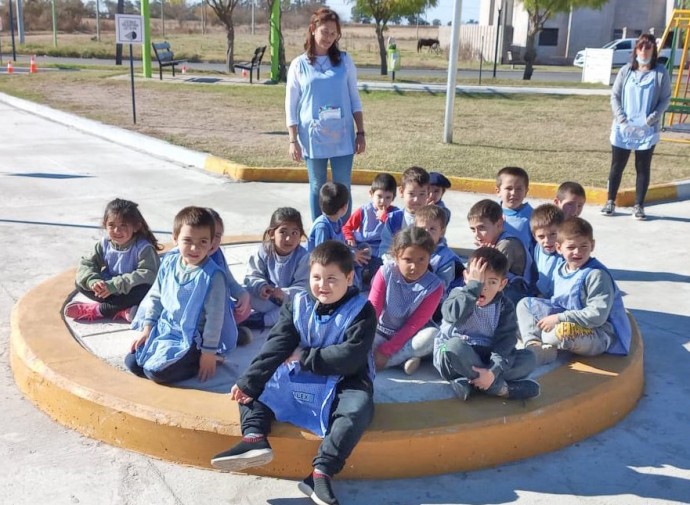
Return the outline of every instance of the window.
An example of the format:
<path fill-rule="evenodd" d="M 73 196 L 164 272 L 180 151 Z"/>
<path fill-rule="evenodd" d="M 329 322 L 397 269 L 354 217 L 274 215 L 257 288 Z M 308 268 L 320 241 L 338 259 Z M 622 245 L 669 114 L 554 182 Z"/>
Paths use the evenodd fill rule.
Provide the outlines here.
<path fill-rule="evenodd" d="M 558 34 L 559 30 L 556 28 L 545 28 L 540 32 L 539 37 L 539 46 L 558 46 Z"/>
<path fill-rule="evenodd" d="M 615 29 L 613 32 L 613 39 L 618 39 L 623 38 L 623 30 L 621 29 Z"/>
<path fill-rule="evenodd" d="M 614 49 L 617 50 L 628 50 L 632 49 L 632 42 L 628 40 L 620 42 L 619 42 Z"/>

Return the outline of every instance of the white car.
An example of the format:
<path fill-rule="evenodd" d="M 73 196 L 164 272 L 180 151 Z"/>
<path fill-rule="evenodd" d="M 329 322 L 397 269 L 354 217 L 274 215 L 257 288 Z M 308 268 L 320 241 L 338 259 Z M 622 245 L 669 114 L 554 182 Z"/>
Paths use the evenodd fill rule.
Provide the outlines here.
<path fill-rule="evenodd" d="M 607 44 L 602 49 L 613 49 L 613 54 L 612 67 L 620 67 L 631 61 L 633 49 L 637 40 L 636 38 L 615 39 Z M 668 47 L 658 51 L 658 63 L 665 64 L 671 56 L 671 49 Z M 585 50 L 581 50 L 576 55 L 573 62 L 573 66 L 584 67 Z M 676 49 L 674 56 L 674 66 L 679 66 L 681 61 L 682 53 L 682 49 Z M 661 41 L 657 38 L 657 45 Z M 686 58 L 686 61 L 690 61 L 690 58 Z"/>

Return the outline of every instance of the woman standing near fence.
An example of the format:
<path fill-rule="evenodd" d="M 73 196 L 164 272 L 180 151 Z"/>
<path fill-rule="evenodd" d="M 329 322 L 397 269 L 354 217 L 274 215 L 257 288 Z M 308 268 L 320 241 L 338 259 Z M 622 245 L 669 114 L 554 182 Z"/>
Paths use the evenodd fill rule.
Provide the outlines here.
<path fill-rule="evenodd" d="M 645 220 L 644 202 L 650 181 L 651 161 L 655 146 L 659 141 L 662 116 L 670 104 L 671 90 L 670 77 L 665 67 L 657 62 L 657 49 L 655 37 L 650 34 L 643 34 L 637 40 L 631 63 L 625 65 L 619 72 L 614 83 L 611 96 L 611 104 L 614 117 L 610 138 L 612 146 L 612 159 L 608 183 L 608 195 L 607 202 L 601 210 L 601 214 L 609 216 L 613 214 L 615 209 L 615 200 L 621 181 L 622 175 L 631 153 L 635 150 L 636 186 L 636 197 L 632 216 L 638 220 Z"/>
<path fill-rule="evenodd" d="M 341 27 L 338 14 L 327 8 L 320 8 L 312 15 L 305 44 L 305 52 L 293 60 L 288 70 L 285 106 L 289 133 L 289 153 L 293 161 L 298 162 L 305 158 L 310 182 L 310 202 L 312 221 L 321 215 L 318 200 L 319 190 L 327 179 L 327 164 L 330 159 L 333 181 L 344 184 L 349 190 L 354 155 L 365 152 L 365 136 L 361 103 L 357 88 L 356 68 L 350 57 L 338 49 L 338 41 L 341 36 Z"/>

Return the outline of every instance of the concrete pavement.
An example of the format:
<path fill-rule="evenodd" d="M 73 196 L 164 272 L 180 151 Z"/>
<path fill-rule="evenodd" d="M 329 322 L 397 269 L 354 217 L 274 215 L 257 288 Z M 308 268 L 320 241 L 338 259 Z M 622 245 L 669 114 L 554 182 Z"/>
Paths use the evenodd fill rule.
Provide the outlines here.
<path fill-rule="evenodd" d="M 246 504 L 295 505 L 308 502 L 290 481 L 219 473 L 182 467 L 154 460 L 90 440 L 56 424 L 20 396 L 7 363 L 10 309 L 19 297 L 38 282 L 74 266 L 80 254 L 89 249 L 100 234 L 98 224 L 105 202 L 116 196 L 135 200 L 160 239 L 167 240 L 173 214 L 184 205 L 196 204 L 215 207 L 223 214 L 229 234 L 261 233 L 272 210 L 279 205 L 293 205 L 307 217 L 307 185 L 288 184 L 237 183 L 136 151 L 16 109 L 0 101 L 0 241 L 4 255 L 0 273 L 0 379 L 4 399 L 0 417 L 0 503 L 9 503 Z M 644 336 L 647 388 L 638 408 L 615 428 L 561 451 L 490 470 L 400 481 L 337 481 L 335 487 L 343 504 L 449 504 L 512 503 L 615 504 L 684 503 L 690 499 L 689 412 L 690 388 L 684 379 L 690 372 L 688 328 L 690 321 L 690 267 L 686 261 L 690 228 L 690 201 L 648 206 L 649 221 L 635 223 L 628 214 L 609 218 L 600 216 L 596 207 L 587 206 L 583 216 L 592 222 L 597 240 L 596 255 L 613 270 Z M 455 210 L 448 237 L 451 243 L 465 247 L 471 242 L 463 214 L 481 196 L 450 192 L 444 200 Z M 355 202 L 364 202 L 367 188 L 353 188 Z"/>

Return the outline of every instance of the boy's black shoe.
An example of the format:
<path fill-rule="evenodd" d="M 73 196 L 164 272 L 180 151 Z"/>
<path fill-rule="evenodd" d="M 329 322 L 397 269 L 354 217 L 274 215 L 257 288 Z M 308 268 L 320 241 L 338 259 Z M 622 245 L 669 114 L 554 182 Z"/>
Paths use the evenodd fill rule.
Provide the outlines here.
<path fill-rule="evenodd" d="M 246 326 L 247 328 L 254 329 L 263 330 L 265 327 L 264 317 L 262 313 L 257 312 L 253 312 L 246 320 L 241 323 L 242 326 Z"/>
<path fill-rule="evenodd" d="M 298 485 L 299 490 L 309 497 L 313 502 L 319 505 L 340 505 L 332 490 L 331 485 L 331 478 L 327 475 L 316 472 L 313 472 L 301 482 Z"/>
<path fill-rule="evenodd" d="M 266 437 L 262 436 L 253 438 L 249 437 L 243 437 L 239 443 L 230 449 L 214 456 L 211 461 L 212 467 L 225 471 L 235 471 L 251 467 L 264 465 L 270 462 L 273 458 L 273 453 L 270 445 Z"/>
<path fill-rule="evenodd" d="M 456 396 L 462 400 L 466 402 L 469 397 L 471 392 L 471 386 L 468 379 L 464 377 L 460 377 L 449 381 L 451 387 Z"/>
<path fill-rule="evenodd" d="M 239 325 L 238 328 L 237 346 L 241 347 L 247 345 L 252 342 L 253 336 L 252 330 L 248 327 L 243 325 Z"/>
<path fill-rule="evenodd" d="M 529 379 L 522 379 L 524 380 L 508 381 L 507 384 L 508 394 L 507 398 L 514 400 L 523 400 L 538 397 L 540 393 L 540 386 L 536 381 Z"/>

